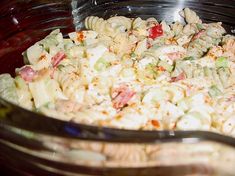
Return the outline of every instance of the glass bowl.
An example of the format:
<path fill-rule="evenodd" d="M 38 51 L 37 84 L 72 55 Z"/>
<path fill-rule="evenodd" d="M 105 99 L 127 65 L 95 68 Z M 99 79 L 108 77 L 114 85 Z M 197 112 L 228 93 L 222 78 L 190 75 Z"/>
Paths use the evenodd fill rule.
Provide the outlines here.
<path fill-rule="evenodd" d="M 144 131 L 124 130 L 91 126 L 58 120 L 25 110 L 0 98 L 0 159 L 1 167 L 9 168 L 19 175 L 33 175 L 37 176 L 46 175 L 83 175 L 134 176 L 141 175 L 152 176 L 205 175 L 221 175 L 225 176 L 235 175 L 234 169 L 235 163 L 235 139 L 230 137 L 210 132 L 200 131 Z M 3 0 L 0 4 L 0 74 L 8 72 L 14 75 L 15 68 L 23 65 L 23 59 L 21 54 L 25 49 L 44 37 L 53 29 L 60 28 L 64 34 L 82 28 L 85 17 L 91 15 L 95 15 L 106 18 L 115 15 L 124 15 L 130 17 L 140 17 L 145 18 L 153 16 L 160 20 L 165 19 L 169 22 L 179 20 L 178 11 L 185 7 L 193 8 L 205 22 L 222 21 L 228 33 L 235 33 L 235 1 L 223 0 L 208 1 L 198 0 L 159 1 L 155 0 L 85 0 L 11 0 L 13 1 Z"/>

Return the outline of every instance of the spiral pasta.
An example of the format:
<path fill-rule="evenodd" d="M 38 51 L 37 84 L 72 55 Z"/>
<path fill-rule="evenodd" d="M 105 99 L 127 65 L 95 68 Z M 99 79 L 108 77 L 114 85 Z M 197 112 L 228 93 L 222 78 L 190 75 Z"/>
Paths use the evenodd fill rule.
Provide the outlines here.
<path fill-rule="evenodd" d="M 113 36 L 113 32 L 114 32 L 111 26 L 107 21 L 102 18 L 96 17 L 94 16 L 90 16 L 85 19 L 85 25 L 86 29 L 90 29 L 95 31 L 101 34 L 104 34 L 109 36 Z"/>
<path fill-rule="evenodd" d="M 124 32 L 130 30 L 132 26 L 132 19 L 122 16 L 115 16 L 110 18 L 106 21 L 110 23 L 113 28 L 116 28 L 120 30 L 120 32 Z"/>
<path fill-rule="evenodd" d="M 225 35 L 222 40 L 223 46 L 222 46 L 225 53 L 223 53 L 231 59 L 233 59 L 235 56 L 235 37 L 230 35 Z"/>
<path fill-rule="evenodd" d="M 137 18 L 135 18 L 132 23 L 132 28 L 134 33 L 140 36 L 147 36 L 147 30 L 146 32 L 147 28 L 147 21 L 143 20 L 139 17 Z"/>
<path fill-rule="evenodd" d="M 103 153 L 109 157 L 110 157 L 115 160 L 124 161 L 128 160 L 129 161 L 136 162 L 141 161 L 145 161 L 147 158 L 145 151 L 143 146 L 135 145 L 129 145 L 127 146 L 122 144 L 118 145 L 114 145 L 108 144 L 110 145 L 105 145 L 104 150 L 103 148 Z"/>
<path fill-rule="evenodd" d="M 222 36 L 225 32 L 225 31 L 221 25 L 221 23 L 210 23 L 207 28 L 204 30 L 199 31 L 193 38 L 189 44 L 187 53 L 190 57 L 191 56 L 198 58 L 208 51 L 208 49 L 214 45 L 218 45 L 221 42 Z"/>
<path fill-rule="evenodd" d="M 55 75 L 55 79 L 57 80 L 61 87 L 62 91 L 68 98 L 73 100 L 79 103 L 82 103 L 83 101 L 83 97 L 85 92 L 84 88 L 81 83 L 80 78 L 74 73 L 73 72 L 69 73 L 65 73 L 61 71 L 58 71 Z"/>
<path fill-rule="evenodd" d="M 185 18 L 186 22 L 189 23 L 202 23 L 202 22 L 199 16 L 192 10 L 188 8 L 186 8 L 180 12 L 180 15 Z"/>
<path fill-rule="evenodd" d="M 145 29 L 147 26 L 146 27 L 147 23 L 144 19 L 143 21 L 139 16 L 137 19 L 136 17 L 133 21 L 132 25 L 132 29 L 136 30 L 141 29 Z"/>
<path fill-rule="evenodd" d="M 216 85 L 221 88 L 221 89 L 226 88 L 234 84 L 233 77 L 232 79 L 233 75 L 231 73 L 229 68 L 221 68 L 215 69 L 217 68 L 212 68 L 205 66 L 201 66 L 200 64 L 194 63 L 187 61 L 178 61 L 180 62 L 176 62 L 176 65 L 174 71 L 172 72 L 172 76 L 176 76 L 183 72 L 186 76 L 188 78 L 194 78 L 199 77 L 208 78 L 214 81 L 211 82 Z"/>
<path fill-rule="evenodd" d="M 184 26 L 179 22 L 177 21 L 171 25 L 171 28 L 174 33 L 175 36 L 179 35 L 182 31 Z"/>
<path fill-rule="evenodd" d="M 130 53 L 133 47 L 134 47 L 131 43 L 127 34 L 125 33 L 120 33 L 116 35 L 113 40 L 113 45 L 111 45 L 111 50 L 115 52 L 113 53 L 119 53 L 119 56 L 122 56 L 127 53 Z"/>
<path fill-rule="evenodd" d="M 126 32 L 126 31 L 130 29 L 131 27 L 132 22 L 131 19 L 122 16 L 118 16 L 107 19 L 109 20 L 105 20 L 102 18 L 97 17 L 93 16 L 90 16 L 85 19 L 85 27 L 88 29 L 94 30 L 100 34 L 104 34 L 108 36 L 115 37 L 117 34 Z"/>

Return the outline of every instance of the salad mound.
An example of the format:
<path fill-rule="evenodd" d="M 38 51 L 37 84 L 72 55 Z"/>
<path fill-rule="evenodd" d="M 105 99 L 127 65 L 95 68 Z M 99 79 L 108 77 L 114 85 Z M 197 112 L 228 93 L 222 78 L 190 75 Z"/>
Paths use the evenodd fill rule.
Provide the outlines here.
<path fill-rule="evenodd" d="M 129 18 L 122 16 L 116 16 L 105 19 L 94 16 L 87 17 L 84 23 L 86 29 L 70 33 L 68 38 L 64 38 L 59 29 L 52 31 L 49 35 L 26 50 L 23 54 L 25 65 L 16 69 L 16 77 L 12 78 L 8 73 L 0 75 L 0 96 L 9 101 L 30 110 L 34 110 L 51 117 L 74 122 L 125 129 L 142 130 L 162 130 L 166 129 L 181 130 L 208 130 L 228 135 L 235 136 L 235 81 L 234 77 L 235 69 L 235 37 L 226 33 L 221 22 L 213 23 L 203 23 L 197 14 L 189 8 L 185 8 L 179 13 L 185 20 L 185 25 L 177 21 L 171 24 L 152 18 L 145 19 L 137 18 Z"/>

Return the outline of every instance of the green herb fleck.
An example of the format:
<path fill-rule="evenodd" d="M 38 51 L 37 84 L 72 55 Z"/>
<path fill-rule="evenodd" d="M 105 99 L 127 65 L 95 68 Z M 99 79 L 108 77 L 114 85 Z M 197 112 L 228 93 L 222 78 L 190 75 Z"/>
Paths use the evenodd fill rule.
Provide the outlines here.
<path fill-rule="evenodd" d="M 62 70 L 65 66 L 61 64 L 57 66 L 58 70 L 61 71 L 62 71 Z"/>
<path fill-rule="evenodd" d="M 133 52 L 129 55 L 132 57 L 136 57 L 137 55 Z"/>
<path fill-rule="evenodd" d="M 200 30 L 204 29 L 202 24 L 196 23 L 196 25 L 198 29 L 199 30 Z"/>

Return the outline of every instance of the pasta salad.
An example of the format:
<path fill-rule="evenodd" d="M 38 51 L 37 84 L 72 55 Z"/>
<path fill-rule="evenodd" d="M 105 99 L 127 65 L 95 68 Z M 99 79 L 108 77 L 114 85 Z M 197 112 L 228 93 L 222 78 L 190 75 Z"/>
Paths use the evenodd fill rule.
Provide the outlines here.
<path fill-rule="evenodd" d="M 227 34 L 221 22 L 213 23 L 203 23 L 197 14 L 189 8 L 185 8 L 179 13 L 185 20 L 185 25 L 177 21 L 169 25 L 164 21 L 159 22 L 154 18 L 149 18 L 145 20 L 140 18 L 129 18 L 122 16 L 116 16 L 105 19 L 94 16 L 90 16 L 85 19 L 85 29 L 67 34 L 70 38 L 64 38 L 59 30 L 52 31 L 49 35 L 26 50 L 23 54 L 25 65 L 16 69 L 16 77 L 12 78 L 8 73 L 0 75 L 0 93 L 1 97 L 24 108 L 38 112 L 54 118 L 81 123 L 125 129 L 142 130 L 208 130 L 225 134 L 235 136 L 235 81 L 234 77 L 235 71 L 235 36 Z"/>

